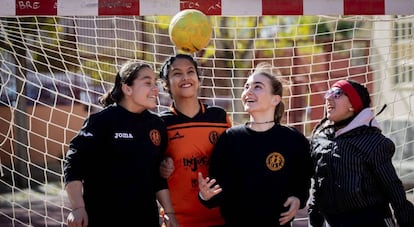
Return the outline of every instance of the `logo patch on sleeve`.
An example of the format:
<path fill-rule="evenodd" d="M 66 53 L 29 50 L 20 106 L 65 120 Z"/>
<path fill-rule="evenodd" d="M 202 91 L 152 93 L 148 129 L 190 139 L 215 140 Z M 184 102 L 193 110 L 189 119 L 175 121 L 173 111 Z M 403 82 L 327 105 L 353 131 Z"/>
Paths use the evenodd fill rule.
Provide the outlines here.
<path fill-rule="evenodd" d="M 150 131 L 149 135 L 150 139 L 154 145 L 159 146 L 161 142 L 161 136 L 159 131 L 155 129 L 154 129 Z"/>
<path fill-rule="evenodd" d="M 211 144 L 215 145 L 217 142 L 219 135 L 220 134 L 216 131 L 211 131 L 209 134 L 209 140 Z"/>

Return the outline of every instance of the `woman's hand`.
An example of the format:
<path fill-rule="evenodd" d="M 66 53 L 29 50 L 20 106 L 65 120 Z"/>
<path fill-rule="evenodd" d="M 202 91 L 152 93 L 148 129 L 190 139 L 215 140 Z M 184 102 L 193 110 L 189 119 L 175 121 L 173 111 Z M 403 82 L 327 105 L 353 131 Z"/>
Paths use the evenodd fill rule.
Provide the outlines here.
<path fill-rule="evenodd" d="M 174 165 L 173 159 L 171 157 L 167 157 L 161 162 L 160 169 L 160 174 L 162 178 L 168 179 L 174 171 L 175 168 Z"/>
<path fill-rule="evenodd" d="M 289 207 L 288 211 L 281 213 L 281 218 L 279 219 L 280 225 L 283 225 L 287 223 L 295 217 L 300 207 L 300 201 L 297 197 L 291 196 L 292 197 L 288 197 L 288 198 L 284 204 L 285 207 Z"/>
<path fill-rule="evenodd" d="M 203 176 L 201 172 L 198 173 L 198 178 L 200 193 L 202 199 L 207 201 L 208 200 L 212 198 L 214 196 L 218 194 L 222 191 L 222 189 L 218 184 L 214 185 L 216 182 L 216 180 L 214 179 L 210 179 L 209 177 L 203 178 Z"/>
<path fill-rule="evenodd" d="M 78 207 L 80 208 L 73 209 L 69 214 L 67 218 L 67 221 L 68 227 L 87 227 L 88 225 L 88 216 L 84 207 Z"/>

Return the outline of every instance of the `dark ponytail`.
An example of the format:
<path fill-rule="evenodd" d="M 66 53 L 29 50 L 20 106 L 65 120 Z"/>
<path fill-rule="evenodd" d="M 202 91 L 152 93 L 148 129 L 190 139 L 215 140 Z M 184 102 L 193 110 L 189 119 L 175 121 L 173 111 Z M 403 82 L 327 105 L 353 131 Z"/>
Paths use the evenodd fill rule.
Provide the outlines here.
<path fill-rule="evenodd" d="M 134 62 L 129 61 L 123 65 L 115 77 L 115 81 L 113 87 L 107 92 L 99 98 L 99 102 L 104 108 L 114 103 L 119 103 L 123 99 L 124 95 L 122 88 L 122 84 L 127 84 L 125 85 L 132 86 L 133 82 L 139 75 L 139 71 L 143 68 L 148 68 L 153 69 L 150 65 L 144 63 Z"/>

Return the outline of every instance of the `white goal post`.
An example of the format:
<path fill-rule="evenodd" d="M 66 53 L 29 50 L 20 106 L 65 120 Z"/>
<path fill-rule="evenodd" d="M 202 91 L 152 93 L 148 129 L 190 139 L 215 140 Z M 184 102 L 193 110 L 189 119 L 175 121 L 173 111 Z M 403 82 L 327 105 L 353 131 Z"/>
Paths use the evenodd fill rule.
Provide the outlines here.
<path fill-rule="evenodd" d="M 178 1 L 182 4 L 161 6 L 163 1 L 117 1 L 117 5 L 108 5 L 110 1 L 98 1 L 83 8 L 79 6 L 80 0 L 56 1 L 47 8 L 41 8 L 41 1 L 22 1 L 20 5 L 15 6 L 16 1 L 5 0 L 6 4 L 0 11 L 0 226 L 64 226 L 69 209 L 63 186 L 63 160 L 70 140 L 78 132 L 85 117 L 101 108 L 96 99 L 111 87 L 117 70 L 126 60 L 141 60 L 150 64 L 158 71 L 165 59 L 178 52 L 168 37 L 168 24 L 174 14 L 184 7 L 201 7 L 209 16 L 214 27 L 212 39 L 206 48 L 193 55 L 199 63 L 202 73 L 202 85 L 200 96 L 203 101 L 224 107 L 228 112 L 235 125 L 244 123 L 247 119 L 241 105 L 240 96 L 246 77 L 259 62 L 268 62 L 282 73 L 281 77 L 287 82 L 285 97 L 286 114 L 282 122 L 295 127 L 308 136 L 315 125 L 324 115 L 324 93 L 332 83 L 339 79 L 353 79 L 366 85 L 371 93 L 373 111 L 377 112 L 386 104 L 387 108 L 377 117 L 385 134 L 396 143 L 394 164 L 410 198 L 414 199 L 414 1 L 396 0 L 393 6 L 389 1 L 366 11 L 341 4 L 339 11 L 323 5 L 339 1 L 314 0 L 292 1 L 302 3 L 300 8 L 297 3 L 282 11 L 265 0 L 244 0 L 244 7 L 236 6 L 238 1 L 207 1 L 211 5 L 201 5 L 195 1 Z M 161 92 L 157 111 L 167 108 L 170 103 L 168 94 Z M 117 9 L 116 15 L 107 15 L 110 7 Z M 263 2 L 259 10 L 256 5 Z M 290 1 L 276 0 L 285 3 Z M 102 7 L 95 7 L 99 3 Z"/>

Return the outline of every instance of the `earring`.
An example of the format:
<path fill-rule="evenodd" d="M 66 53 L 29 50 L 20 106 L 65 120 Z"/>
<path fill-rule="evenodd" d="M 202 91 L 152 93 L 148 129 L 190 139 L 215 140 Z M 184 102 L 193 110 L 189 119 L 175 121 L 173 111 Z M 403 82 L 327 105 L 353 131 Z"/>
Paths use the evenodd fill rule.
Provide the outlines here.
<path fill-rule="evenodd" d="M 350 112 L 354 112 L 354 108 L 350 107 L 349 110 Z"/>

